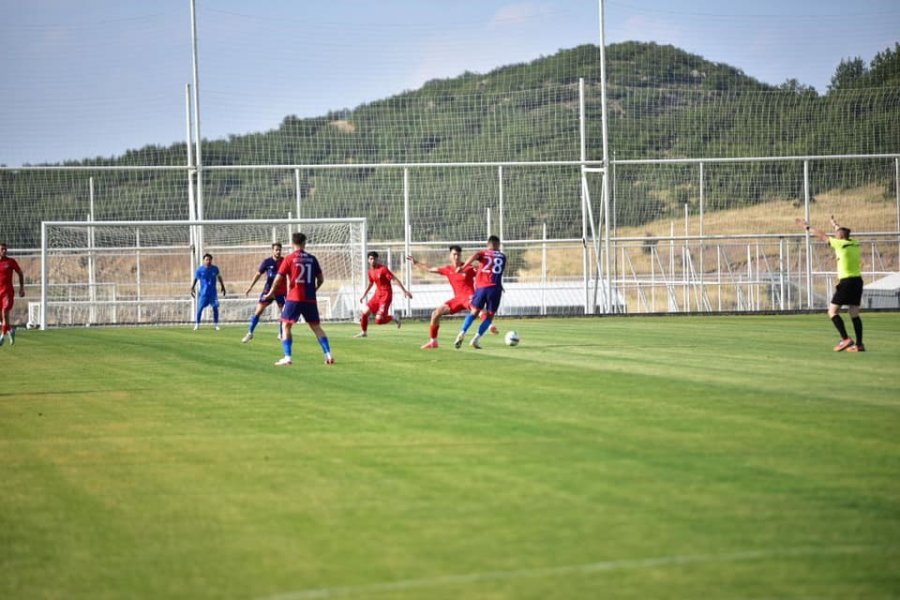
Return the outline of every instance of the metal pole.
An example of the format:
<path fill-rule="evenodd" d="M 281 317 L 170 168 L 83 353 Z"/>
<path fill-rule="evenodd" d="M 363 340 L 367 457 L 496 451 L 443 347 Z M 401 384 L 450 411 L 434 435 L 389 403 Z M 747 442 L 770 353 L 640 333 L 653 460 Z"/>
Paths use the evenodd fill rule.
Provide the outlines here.
<path fill-rule="evenodd" d="M 705 183 L 704 162 L 699 163 L 699 234 L 701 238 L 699 242 L 699 266 L 700 288 L 700 295 L 701 301 L 706 297 L 705 292 L 705 288 L 704 243 L 703 239 L 704 233 L 704 219 L 705 197 L 704 191 Z"/>
<path fill-rule="evenodd" d="M 805 237 L 806 257 L 806 266 L 807 308 L 812 310 L 813 304 L 812 271 L 811 250 L 812 246 L 811 243 L 810 232 L 806 231 Z M 810 197 L 809 174 L 809 160 L 804 160 L 803 166 L 804 188 L 804 209 L 805 219 L 808 223 L 810 219 Z"/>
<path fill-rule="evenodd" d="M 603 188 L 602 192 L 605 220 L 605 267 L 607 278 L 607 298 L 610 308 L 613 304 L 612 297 L 612 285 L 610 263 L 610 253 L 611 249 L 610 232 L 609 171 L 610 164 L 608 150 L 608 124 L 606 71 L 605 54 L 605 17 L 603 0 L 598 0 L 599 4 L 600 67 L 601 103 L 602 147 L 603 177 Z"/>
<path fill-rule="evenodd" d="M 897 224 L 897 231 L 900 231 L 900 158 L 895 158 L 895 184 L 896 206 L 897 216 L 896 220 Z M 900 270 L 900 239 L 898 239 L 898 270 Z"/>
<path fill-rule="evenodd" d="M 136 261 L 136 298 L 138 302 L 137 307 L 137 321 L 142 323 L 142 310 L 141 299 L 142 293 L 141 286 L 142 282 L 141 277 L 141 262 L 140 239 L 140 228 L 135 228 L 136 248 L 136 253 L 135 257 Z"/>
<path fill-rule="evenodd" d="M 784 269 L 785 263 L 785 241 L 783 237 L 779 241 L 779 291 L 780 302 L 779 304 L 780 310 L 785 311 L 785 273 Z"/>
<path fill-rule="evenodd" d="M 547 312 L 545 293 L 547 285 L 547 266 L 548 262 L 547 258 L 547 227 L 546 222 L 543 222 L 542 227 L 542 256 L 541 279 L 541 314 L 546 316 Z"/>
<path fill-rule="evenodd" d="M 301 203 L 302 195 L 300 181 L 300 168 L 295 169 L 295 185 L 296 207 L 296 215 L 298 220 L 301 219 Z M 301 226 L 298 222 L 297 227 L 297 231 L 300 231 Z"/>
<path fill-rule="evenodd" d="M 503 174 L 503 165 L 498 166 L 499 199 L 499 205 L 498 209 L 499 213 L 498 218 L 498 234 L 501 240 L 505 240 L 504 231 L 504 197 Z"/>
<path fill-rule="evenodd" d="M 47 298 L 48 274 L 47 243 L 47 226 L 46 222 L 41 222 L 41 303 L 40 326 L 41 331 L 47 330 L 47 314 L 48 296 Z"/>
<path fill-rule="evenodd" d="M 404 217 L 404 256 L 411 256 L 411 232 L 410 213 L 409 190 L 409 169 L 404 167 L 403 174 Z M 404 279 L 407 290 L 411 288 L 411 263 L 405 259 L 403 260 L 404 270 Z M 404 304 L 406 308 L 405 316 L 409 316 L 410 312 L 410 300 L 404 297 Z"/>
<path fill-rule="evenodd" d="M 88 231 L 88 290 L 89 310 L 88 323 L 93 324 L 96 320 L 96 275 L 95 254 L 94 250 L 95 244 L 95 232 L 93 226 L 89 226 Z M 95 221 L 94 186 L 94 177 L 89 177 L 89 212 L 88 219 L 91 223 Z"/>
<path fill-rule="evenodd" d="M 202 158 L 200 102 L 199 75 L 198 47 L 196 13 L 196 0 L 190 0 L 192 48 L 192 57 L 194 116 L 196 155 L 196 185 L 197 217 L 199 221 L 205 218 L 203 197 Z M 202 252 L 202 234 L 198 252 Z"/>
<path fill-rule="evenodd" d="M 682 248 L 682 268 L 683 298 L 684 306 L 686 312 L 690 312 L 690 273 L 688 267 L 689 244 L 688 240 L 684 240 L 684 244 Z M 686 202 L 684 205 L 684 220 L 685 236 L 689 236 L 689 206 Z"/>
<path fill-rule="evenodd" d="M 193 158 L 192 111 L 191 110 L 191 84 L 186 84 L 185 89 L 185 100 L 186 136 L 188 191 L 188 218 L 192 221 L 197 220 L 195 193 L 196 171 Z M 194 227 L 189 228 L 192 257 L 192 264 L 199 264 L 200 258 L 198 253 L 199 249 L 198 230 Z"/>
<path fill-rule="evenodd" d="M 587 181 L 585 166 L 582 162 L 581 169 L 581 199 L 582 209 L 583 275 L 584 309 L 585 314 L 593 314 L 595 307 L 590 298 L 590 253 L 588 243 L 588 215 L 587 204 L 590 195 L 586 193 Z M 581 162 L 586 160 L 586 123 L 585 112 L 584 79 L 580 77 L 579 82 L 579 134 L 580 156 Z M 602 283 L 602 278 L 598 283 Z"/>

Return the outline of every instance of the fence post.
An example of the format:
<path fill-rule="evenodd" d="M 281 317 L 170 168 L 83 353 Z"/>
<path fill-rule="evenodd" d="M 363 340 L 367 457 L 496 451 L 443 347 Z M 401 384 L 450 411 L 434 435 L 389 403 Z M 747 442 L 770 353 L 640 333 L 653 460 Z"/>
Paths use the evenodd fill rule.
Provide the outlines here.
<path fill-rule="evenodd" d="M 411 230 L 410 217 L 409 194 L 409 169 L 405 167 L 403 170 L 403 186 L 404 208 L 404 255 L 402 259 L 404 268 L 404 279 L 407 290 L 409 290 L 411 285 L 411 263 L 404 258 L 411 255 Z M 404 298 L 404 303 L 406 308 L 405 317 L 410 315 L 411 307 L 409 298 Z"/>
<path fill-rule="evenodd" d="M 812 267 L 811 254 L 812 245 L 811 244 L 810 232 L 807 230 L 805 235 L 806 263 L 805 267 L 806 271 L 807 303 L 807 308 L 811 310 L 813 307 Z M 809 174 L 809 160 L 804 160 L 803 167 L 804 189 L 804 205 L 805 219 L 808 223 L 810 219 L 810 197 Z"/>

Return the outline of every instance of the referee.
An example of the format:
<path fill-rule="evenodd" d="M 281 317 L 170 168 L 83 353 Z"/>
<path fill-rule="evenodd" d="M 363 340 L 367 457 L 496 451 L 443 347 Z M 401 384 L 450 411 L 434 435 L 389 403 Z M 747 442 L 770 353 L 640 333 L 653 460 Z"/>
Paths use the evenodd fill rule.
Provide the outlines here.
<path fill-rule="evenodd" d="M 799 218 L 795 221 L 819 240 L 828 242 L 835 252 L 837 264 L 838 282 L 828 308 L 828 315 L 841 337 L 840 342 L 832 349 L 835 351 L 864 352 L 863 335 L 863 326 L 860 314 L 860 307 L 863 288 L 863 282 L 861 274 L 861 258 L 859 241 L 850 238 L 850 229 L 840 226 L 832 215 L 831 222 L 834 232 L 834 237 L 829 237 L 824 231 L 810 226 L 808 221 Z M 848 306 L 856 337 L 855 343 L 848 335 L 840 310 L 843 305 Z"/>

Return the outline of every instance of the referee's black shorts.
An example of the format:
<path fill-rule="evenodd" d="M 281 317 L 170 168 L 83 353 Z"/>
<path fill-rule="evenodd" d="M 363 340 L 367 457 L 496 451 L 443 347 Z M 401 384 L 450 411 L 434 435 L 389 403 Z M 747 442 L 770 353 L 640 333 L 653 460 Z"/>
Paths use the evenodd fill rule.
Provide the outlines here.
<path fill-rule="evenodd" d="M 860 306 L 861 302 L 863 287 L 863 281 L 862 277 L 850 277 L 839 280 L 835 288 L 835 292 L 830 303 L 840 306 Z"/>

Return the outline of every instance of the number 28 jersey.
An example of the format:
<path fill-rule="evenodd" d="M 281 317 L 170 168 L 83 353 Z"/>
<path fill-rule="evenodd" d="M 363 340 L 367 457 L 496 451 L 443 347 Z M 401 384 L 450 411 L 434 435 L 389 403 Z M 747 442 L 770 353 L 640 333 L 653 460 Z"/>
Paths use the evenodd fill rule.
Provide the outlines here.
<path fill-rule="evenodd" d="M 507 259 L 504 253 L 498 250 L 486 249 L 476 253 L 476 259 L 480 264 L 477 273 L 475 283 L 476 290 L 478 288 L 502 285 L 502 280 L 506 265 Z"/>
<path fill-rule="evenodd" d="M 288 282 L 288 290 L 287 301 L 316 303 L 316 287 L 318 277 L 321 273 L 321 269 L 316 257 L 301 250 L 297 250 L 285 258 L 280 265 L 278 273 L 286 277 Z"/>

